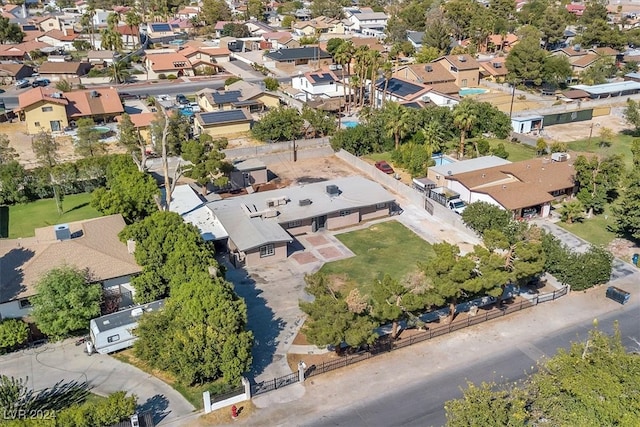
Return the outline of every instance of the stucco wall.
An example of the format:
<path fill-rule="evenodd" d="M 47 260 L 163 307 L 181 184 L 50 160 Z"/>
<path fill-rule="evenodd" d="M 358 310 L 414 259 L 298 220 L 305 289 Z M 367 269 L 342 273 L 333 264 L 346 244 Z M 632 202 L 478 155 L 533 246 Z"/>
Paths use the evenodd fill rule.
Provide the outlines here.
<path fill-rule="evenodd" d="M 300 226 L 289 227 L 289 222 L 279 224 L 286 229 L 289 234 L 294 235 L 299 235 L 313 232 L 312 228 L 313 218 L 302 219 Z"/>
<path fill-rule="evenodd" d="M 275 252 L 274 255 L 261 258 L 260 255 L 260 249 L 259 247 L 246 252 L 245 265 L 249 267 L 254 267 L 264 265 L 283 260 L 286 260 L 287 256 L 287 242 L 281 243 L 275 243 L 274 248 Z"/>
<path fill-rule="evenodd" d="M 376 205 L 365 207 L 360 209 L 361 221 L 366 221 L 386 216 L 388 216 L 390 207 L 386 203 L 384 207 L 376 208 Z"/>
<path fill-rule="evenodd" d="M 46 131 L 52 131 L 50 121 L 61 121 L 61 130 L 69 126 L 65 106 L 59 104 L 49 103 L 44 101 L 40 101 L 24 110 L 26 126 L 28 134 L 37 134 L 43 129 Z M 43 113 L 42 108 L 51 107 L 53 111 L 44 112 Z"/>
<path fill-rule="evenodd" d="M 250 122 L 241 123 L 218 126 L 214 126 L 203 128 L 199 125 L 197 126 L 204 132 L 210 135 L 215 138 L 219 136 L 232 134 L 246 132 L 250 132 Z"/>
<path fill-rule="evenodd" d="M 360 211 L 357 209 L 351 209 L 348 215 L 341 216 L 339 212 L 335 212 L 327 215 L 326 229 L 336 229 L 358 224 L 360 221 Z"/>

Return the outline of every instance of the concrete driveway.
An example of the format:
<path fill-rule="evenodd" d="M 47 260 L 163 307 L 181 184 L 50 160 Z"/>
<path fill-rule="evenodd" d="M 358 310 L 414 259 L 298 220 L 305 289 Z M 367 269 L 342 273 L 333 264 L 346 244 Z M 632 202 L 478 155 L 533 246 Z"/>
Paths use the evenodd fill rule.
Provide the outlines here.
<path fill-rule="evenodd" d="M 85 346 L 75 346 L 75 340 L 67 340 L 60 343 L 47 344 L 34 348 L 5 355 L 0 358 L 0 372 L 4 375 L 23 378 L 28 377 L 28 386 L 36 390 L 52 386 L 60 381 L 70 381 L 87 382 L 94 394 L 105 395 L 122 390 L 138 395 L 139 412 L 151 412 L 156 423 L 163 425 L 191 415 L 195 408 L 175 390 L 160 380 L 130 365 L 121 362 L 109 356 L 96 354 L 89 356 L 84 352 Z"/>

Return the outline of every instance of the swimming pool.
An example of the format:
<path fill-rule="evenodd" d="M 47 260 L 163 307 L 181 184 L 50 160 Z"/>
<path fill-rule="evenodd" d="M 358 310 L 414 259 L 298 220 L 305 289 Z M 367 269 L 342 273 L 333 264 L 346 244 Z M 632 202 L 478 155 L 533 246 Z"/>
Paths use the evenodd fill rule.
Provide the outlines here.
<path fill-rule="evenodd" d="M 435 162 L 435 165 L 438 166 L 449 164 L 454 162 L 455 161 L 446 156 L 442 155 L 433 155 L 432 158 Z"/>
<path fill-rule="evenodd" d="M 345 128 L 352 128 L 358 126 L 359 123 L 356 121 L 343 121 L 342 124 Z"/>
<path fill-rule="evenodd" d="M 459 90 L 459 95 L 461 96 L 465 96 L 481 94 L 488 92 L 488 89 L 478 88 L 463 88 Z"/>

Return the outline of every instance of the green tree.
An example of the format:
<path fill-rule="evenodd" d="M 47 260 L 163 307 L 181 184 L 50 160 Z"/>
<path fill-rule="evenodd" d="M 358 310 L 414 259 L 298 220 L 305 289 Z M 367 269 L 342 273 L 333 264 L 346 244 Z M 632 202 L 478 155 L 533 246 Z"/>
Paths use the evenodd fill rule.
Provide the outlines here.
<path fill-rule="evenodd" d="M 116 13 L 110 13 L 107 18 L 107 27 L 101 31 L 101 48 L 105 50 L 109 50 L 120 51 L 123 49 L 123 44 L 121 36 L 117 29 L 119 21 L 119 15 Z"/>
<path fill-rule="evenodd" d="M 295 17 L 294 17 L 291 15 L 288 15 L 284 16 L 281 22 L 281 25 L 283 28 L 290 29 L 292 28 L 294 23 L 296 22 Z"/>
<path fill-rule="evenodd" d="M 136 331 L 139 338 L 134 345 L 135 355 L 158 369 L 166 370 L 174 375 L 187 385 L 200 384 L 221 378 L 229 384 L 237 384 L 241 377 L 251 366 L 251 349 L 253 341 L 252 333 L 246 330 L 247 310 L 244 301 L 235 294 L 231 285 L 220 278 L 212 278 L 205 271 L 195 274 L 173 291 L 163 310 L 143 316 Z"/>
<path fill-rule="evenodd" d="M 303 330 L 308 340 L 314 344 L 321 347 L 332 346 L 338 354 L 342 348 L 340 344 L 344 343 L 350 346 L 355 347 L 373 343 L 377 337 L 374 330 L 378 325 L 370 319 L 366 312 L 367 308 L 354 310 L 350 309 L 349 305 L 339 294 L 332 290 L 326 276 L 319 274 L 304 276 L 307 284 L 305 291 L 315 298 L 313 302 L 299 302 L 300 309 L 309 316 L 308 320 L 304 323 Z"/>
<path fill-rule="evenodd" d="M 333 56 L 334 56 L 340 46 L 342 46 L 345 42 L 345 40 L 341 38 L 332 38 L 327 41 L 326 51 Z M 284 28 L 284 23 L 283 26 Z"/>
<path fill-rule="evenodd" d="M 520 41 L 510 51 L 506 59 L 505 64 L 508 71 L 507 79 L 512 82 L 521 81 L 528 81 L 538 85 L 542 82 L 544 63 L 547 54 L 540 46 L 541 33 L 533 27 L 529 26 L 525 26 L 520 29 Z"/>
<path fill-rule="evenodd" d="M 53 189 L 57 210 L 59 215 L 62 215 L 63 211 L 62 202 L 63 197 L 60 191 L 59 185 L 55 180 L 53 176 L 53 168 L 59 163 L 59 150 L 60 146 L 51 133 L 41 130 L 32 140 L 32 149 L 40 166 L 49 174 L 49 184 Z"/>
<path fill-rule="evenodd" d="M 87 401 L 81 404 L 75 404 L 56 413 L 56 426 L 107 426 L 117 424 L 123 421 L 129 421 L 131 415 L 135 414 L 137 397 L 135 395 L 127 396 L 125 391 L 119 391 L 109 395 L 107 398 L 95 401 Z"/>
<path fill-rule="evenodd" d="M 5 205 L 26 202 L 28 198 L 27 196 L 28 188 L 25 184 L 27 182 L 28 176 L 23 166 L 15 160 L 14 160 L 4 164 L 0 164 L 0 203 Z"/>
<path fill-rule="evenodd" d="M 392 153 L 392 160 L 412 175 L 412 177 L 422 177 L 426 175 L 431 161 L 432 151 L 430 144 L 424 143 L 421 144 L 414 141 L 401 145 L 400 148 Z"/>
<path fill-rule="evenodd" d="M 0 44 L 21 43 L 25 35 L 21 28 L 18 24 L 9 22 L 9 19 L 3 16 L 4 17 L 0 17 Z"/>
<path fill-rule="evenodd" d="M 54 340 L 59 340 L 71 333 L 88 328 L 90 320 L 100 314 L 100 304 L 103 296 L 102 287 L 98 284 L 89 284 L 90 277 L 88 272 L 84 272 L 74 267 L 68 266 L 63 266 L 51 270 L 43 275 L 36 284 L 36 295 L 30 298 L 33 308 L 32 315 L 39 330 Z"/>
<path fill-rule="evenodd" d="M 305 136 L 314 138 L 317 137 L 324 137 L 331 134 L 335 131 L 335 121 L 334 117 L 329 115 L 327 112 L 317 109 L 310 108 L 308 105 L 304 105 L 302 110 L 301 117 L 306 125 L 305 128 Z"/>
<path fill-rule="evenodd" d="M 223 26 L 222 30 L 221 35 L 225 37 L 230 37 L 241 38 L 250 36 L 250 32 L 248 28 L 245 24 L 230 22 Z"/>
<path fill-rule="evenodd" d="M 4 319 L 0 321 L 0 354 L 10 351 L 14 347 L 23 343 L 28 339 L 29 333 L 28 325 L 22 319 Z"/>
<path fill-rule="evenodd" d="M 564 6 L 560 5 L 550 5 L 544 12 L 543 16 L 538 19 L 534 25 L 542 32 L 542 39 L 546 48 L 552 45 L 556 45 L 564 39 L 564 32 L 568 23 L 571 19 L 568 12 Z"/>
<path fill-rule="evenodd" d="M 618 233 L 625 235 L 640 241 L 640 169 L 636 166 L 628 175 L 625 180 L 622 190 L 621 196 L 617 203 L 613 208 L 616 221 L 616 225 Z"/>
<path fill-rule="evenodd" d="M 141 25 L 143 20 L 137 11 L 133 9 L 127 11 L 124 18 L 125 25 L 129 27 L 129 32 L 126 37 L 127 47 L 129 44 L 129 37 L 134 34 L 134 29 Z M 133 48 L 135 49 L 137 46 L 137 37 L 133 37 L 134 43 Z"/>
<path fill-rule="evenodd" d="M 423 263 L 418 262 L 418 266 L 432 286 L 431 288 L 426 291 L 426 299 L 430 301 L 432 305 L 439 307 L 445 304 L 449 304 L 449 323 L 454 319 L 456 312 L 456 305 L 459 297 L 463 295 L 466 288 L 478 284 L 471 282 L 475 275 L 476 262 L 469 256 L 461 256 L 458 247 L 445 242 L 439 243 L 432 245 L 436 256 Z"/>
<path fill-rule="evenodd" d="M 229 175 L 233 167 L 229 162 L 224 161 L 226 155 L 221 151 L 228 146 L 228 141 L 224 138 L 215 140 L 209 135 L 205 133 L 199 136 L 197 140 L 191 140 L 183 145 L 182 159 L 191 162 L 191 166 L 186 167 L 185 172 L 186 176 L 195 180 L 201 187 L 203 197 L 207 195 L 207 184 L 213 182 L 218 186 L 221 187 L 227 184 Z"/>
<path fill-rule="evenodd" d="M 401 142 L 408 133 L 410 124 L 410 112 L 406 107 L 394 102 L 385 103 L 384 114 L 387 118 L 386 131 L 388 135 L 393 138 L 396 150 L 398 150 Z"/>
<path fill-rule="evenodd" d="M 449 50 L 451 43 L 451 30 L 442 12 L 438 11 L 438 12 L 429 16 L 422 41 L 423 47 L 427 47 L 436 48 L 441 55 L 446 54 Z"/>
<path fill-rule="evenodd" d="M 262 141 L 283 141 L 298 138 L 302 135 L 302 130 L 303 120 L 297 109 L 291 108 L 278 107 L 269 111 L 261 120 L 254 125 L 252 132 L 255 137 Z"/>
<path fill-rule="evenodd" d="M 448 19 L 452 26 L 453 32 L 457 40 L 462 40 L 470 36 L 472 31 L 472 22 L 473 18 L 482 14 L 482 6 L 477 2 L 473 0 L 452 0 L 444 4 L 445 15 Z"/>
<path fill-rule="evenodd" d="M 468 205 L 462 213 L 462 220 L 467 226 L 482 236 L 488 230 L 492 229 L 502 231 L 507 230 L 511 221 L 511 214 L 507 211 L 493 204 L 486 202 L 475 202 Z"/>
<path fill-rule="evenodd" d="M 502 390 L 494 383 L 482 383 L 479 387 L 469 382 L 460 399 L 445 402 L 445 408 L 447 420 L 447 427 L 492 426 L 524 427 L 528 425 L 525 421 L 527 414 L 527 397 L 524 391 L 517 388 L 510 390 Z"/>
<path fill-rule="evenodd" d="M 100 133 L 95 129 L 96 125 L 92 118 L 81 118 L 77 120 L 77 138 L 75 142 L 75 153 L 83 157 L 91 157 L 106 154 L 106 147 L 100 140 Z"/>
<path fill-rule="evenodd" d="M 544 155 L 547 154 L 548 150 L 548 145 L 545 139 L 541 137 L 536 140 L 536 154 L 540 156 L 540 155 Z"/>
<path fill-rule="evenodd" d="M 337 19 L 342 19 L 343 15 L 343 6 L 347 6 L 349 4 L 343 0 L 334 1 L 336 0 L 314 0 L 311 4 L 310 10 L 313 17 L 324 16 Z"/>
<path fill-rule="evenodd" d="M 640 131 L 640 103 L 631 99 L 627 99 L 626 106 L 623 113 L 626 122 L 634 127 L 634 131 L 637 135 Z"/>
<path fill-rule="evenodd" d="M 144 141 L 139 131 L 135 126 L 128 113 L 123 113 L 119 121 L 119 138 L 118 143 L 129 152 L 133 161 L 140 172 L 144 172 L 146 169 L 147 153 L 147 146 L 146 141 Z"/>
<path fill-rule="evenodd" d="M 101 187 L 93 191 L 90 205 L 105 215 L 116 214 L 120 213 L 128 224 L 146 217 L 158 209 L 153 197 L 159 193 L 156 182 L 151 176 L 139 171 L 131 161 L 126 158 L 113 158 L 107 169 L 107 178 L 106 187 Z"/>
<path fill-rule="evenodd" d="M 279 86 L 279 82 L 276 78 L 270 77 L 268 77 L 263 80 L 266 89 L 270 91 L 274 91 L 278 90 Z"/>
<path fill-rule="evenodd" d="M 435 47 L 424 46 L 416 53 L 415 58 L 416 63 L 425 64 L 431 62 L 440 57 L 442 53 L 439 49 Z"/>
<path fill-rule="evenodd" d="M 550 82 L 556 85 L 566 82 L 572 75 L 572 70 L 571 65 L 566 57 L 560 55 L 556 56 L 552 55 L 547 55 L 543 62 L 542 77 L 545 81 Z"/>
<path fill-rule="evenodd" d="M 471 102 L 467 102 L 463 101 L 454 107 L 453 114 L 453 123 L 460 132 L 460 141 L 458 151 L 458 158 L 461 159 L 464 157 L 465 145 L 465 140 L 467 133 L 471 130 L 478 120 Z"/>
<path fill-rule="evenodd" d="M 219 21 L 228 21 L 232 19 L 232 14 L 230 9 L 226 1 L 222 0 L 203 0 L 202 4 L 202 8 L 200 15 L 206 25 L 211 26 L 215 25 Z"/>
<path fill-rule="evenodd" d="M 0 134 L 0 165 L 5 165 L 17 159 L 18 157 L 17 151 L 10 145 L 10 141 L 9 137 L 5 134 Z"/>
<path fill-rule="evenodd" d="M 127 226 L 119 235 L 121 241 L 134 240 L 136 244 L 134 255 L 136 261 L 143 269 L 142 273 L 132 279 L 132 284 L 136 290 L 136 301 L 140 303 L 151 302 L 165 297 L 176 288 L 189 281 L 192 277 L 200 272 L 218 268 L 218 264 L 215 260 L 213 247 L 202 239 L 200 233 L 196 227 L 183 221 L 182 217 L 176 213 L 164 211 L 158 211 L 142 220 Z"/>
<path fill-rule="evenodd" d="M 593 85 L 602 84 L 615 75 L 617 69 L 613 58 L 605 57 L 601 57 L 594 62 L 588 69 L 581 73 L 580 77 L 583 83 L 589 85 Z"/>
<path fill-rule="evenodd" d="M 624 165 L 622 157 L 618 155 L 613 155 L 601 160 L 596 156 L 589 158 L 581 155 L 576 158 L 574 166 L 576 172 L 575 176 L 575 180 L 578 185 L 579 189 L 577 197 L 582 203 L 584 209 L 588 210 L 588 218 L 594 213 L 598 214 L 603 212 L 605 204 L 617 195 L 617 189 L 624 169 Z"/>
<path fill-rule="evenodd" d="M 58 81 L 55 85 L 56 89 L 62 92 L 69 92 L 73 90 L 73 84 L 67 80 L 66 79 Z"/>

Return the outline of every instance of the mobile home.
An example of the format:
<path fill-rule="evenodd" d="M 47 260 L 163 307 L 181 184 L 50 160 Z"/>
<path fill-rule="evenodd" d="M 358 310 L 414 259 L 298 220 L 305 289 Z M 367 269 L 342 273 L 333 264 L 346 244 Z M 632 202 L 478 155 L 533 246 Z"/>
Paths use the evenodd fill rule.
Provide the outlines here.
<path fill-rule="evenodd" d="M 145 313 L 160 310 L 164 305 L 164 300 L 159 300 L 147 304 L 139 305 L 134 307 L 97 318 L 90 321 L 90 332 L 91 338 L 95 351 L 101 354 L 105 354 L 120 350 L 132 346 L 137 338 L 133 333 L 138 323 L 140 316 Z"/>

